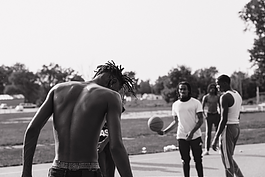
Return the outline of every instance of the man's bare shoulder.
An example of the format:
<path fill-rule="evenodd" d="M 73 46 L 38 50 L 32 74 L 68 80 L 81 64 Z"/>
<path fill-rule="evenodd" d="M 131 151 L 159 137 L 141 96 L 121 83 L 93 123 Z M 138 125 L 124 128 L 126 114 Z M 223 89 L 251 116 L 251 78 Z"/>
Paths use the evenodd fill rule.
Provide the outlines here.
<path fill-rule="evenodd" d="M 227 93 L 223 93 L 222 98 L 223 99 L 228 99 L 229 97 L 233 97 L 232 96 L 230 93 L 226 92 Z"/>
<path fill-rule="evenodd" d="M 55 92 L 63 92 L 64 94 L 71 93 L 74 95 L 79 93 L 83 92 L 82 97 L 91 97 L 92 95 L 97 97 L 106 98 L 116 98 L 120 97 L 119 93 L 114 91 L 110 89 L 99 85 L 93 82 L 77 82 L 73 81 L 71 82 L 67 82 L 58 84 L 53 88 L 57 91 Z"/>
<path fill-rule="evenodd" d="M 72 102 L 72 101 L 77 99 L 83 91 L 86 85 L 82 82 L 70 81 L 72 82 L 68 82 L 60 83 L 54 86 L 54 87 L 50 90 L 54 92 L 54 100 L 55 100 L 57 104 L 68 103 Z"/>
<path fill-rule="evenodd" d="M 209 94 L 205 94 L 207 95 L 204 95 L 202 99 L 204 100 L 202 101 L 207 101 L 207 99 L 209 96 Z"/>
<path fill-rule="evenodd" d="M 234 100 L 233 95 L 232 97 L 231 93 L 224 93 L 221 97 L 221 102 L 229 105 L 229 106 L 233 104 Z"/>
<path fill-rule="evenodd" d="M 70 82 L 65 82 L 56 84 L 53 88 L 54 89 L 61 89 L 69 87 L 81 86 L 85 87 L 85 83 L 84 82 L 72 81 L 68 81 Z"/>
<path fill-rule="evenodd" d="M 89 91 L 97 92 L 99 94 L 104 94 L 105 96 L 109 95 L 112 96 L 110 95 L 115 95 L 115 96 L 119 95 L 118 92 L 116 92 L 110 89 L 99 85 L 95 83 L 90 83 L 86 85 L 85 88 Z"/>

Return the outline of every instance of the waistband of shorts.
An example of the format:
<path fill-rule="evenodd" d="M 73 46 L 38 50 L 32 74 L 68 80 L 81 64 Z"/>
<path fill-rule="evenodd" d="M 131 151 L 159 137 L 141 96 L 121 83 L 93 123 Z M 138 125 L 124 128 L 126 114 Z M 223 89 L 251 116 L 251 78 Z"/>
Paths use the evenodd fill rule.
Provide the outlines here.
<path fill-rule="evenodd" d="M 228 123 L 225 125 L 230 126 L 239 126 L 239 123 Z"/>
<path fill-rule="evenodd" d="M 220 114 L 217 112 L 207 112 L 207 114 L 213 115 L 216 114 Z"/>
<path fill-rule="evenodd" d="M 73 170 L 86 170 L 84 169 L 91 170 L 91 171 L 98 170 L 100 168 L 98 162 L 85 163 L 81 162 L 65 162 L 57 160 L 54 160 L 52 166 L 52 167 L 64 169 Z"/>

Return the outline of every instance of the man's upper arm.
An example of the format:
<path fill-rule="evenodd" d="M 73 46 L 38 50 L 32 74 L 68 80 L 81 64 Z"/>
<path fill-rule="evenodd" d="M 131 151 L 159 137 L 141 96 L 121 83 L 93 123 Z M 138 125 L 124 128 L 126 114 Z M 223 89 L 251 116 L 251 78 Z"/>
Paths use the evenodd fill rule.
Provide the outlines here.
<path fill-rule="evenodd" d="M 44 102 L 38 110 L 36 114 L 34 116 L 30 124 L 30 127 L 35 127 L 33 128 L 41 129 L 45 124 L 53 113 L 53 100 L 54 90 L 52 89 L 48 94 Z"/>
<path fill-rule="evenodd" d="M 221 117 L 226 123 L 227 121 L 228 116 L 229 102 L 229 96 L 230 95 L 226 94 L 222 96 L 220 100 L 221 110 Z"/>
<path fill-rule="evenodd" d="M 218 101 L 217 102 L 220 109 L 221 109 L 221 103 L 219 102 L 221 102 L 220 98 L 222 97 L 220 96 L 218 96 Z"/>
<path fill-rule="evenodd" d="M 203 112 L 203 108 L 201 102 L 198 100 L 197 99 L 195 103 L 196 103 L 194 106 L 196 110 L 195 109 L 196 113 L 196 114 L 200 112 L 204 113 Z"/>
<path fill-rule="evenodd" d="M 122 108 L 122 104 L 120 96 L 117 94 L 111 94 L 108 101 L 108 109 L 106 117 L 109 134 L 110 144 L 112 144 L 118 141 L 122 142 L 121 129 L 120 124 Z"/>
<path fill-rule="evenodd" d="M 173 115 L 173 119 L 177 124 L 178 122 L 178 116 L 176 114 L 174 117 Z"/>
<path fill-rule="evenodd" d="M 203 120 L 204 116 L 203 115 L 203 109 L 202 105 L 198 100 L 197 102 L 196 113 L 197 117 L 199 120 Z"/>
<path fill-rule="evenodd" d="M 205 96 L 207 95 L 203 96 L 202 103 L 202 108 L 204 108 L 205 104 L 207 101 L 207 96 Z"/>
<path fill-rule="evenodd" d="M 196 114 L 199 120 L 203 120 L 204 116 L 203 117 L 203 112 L 200 112 L 196 113 Z"/>

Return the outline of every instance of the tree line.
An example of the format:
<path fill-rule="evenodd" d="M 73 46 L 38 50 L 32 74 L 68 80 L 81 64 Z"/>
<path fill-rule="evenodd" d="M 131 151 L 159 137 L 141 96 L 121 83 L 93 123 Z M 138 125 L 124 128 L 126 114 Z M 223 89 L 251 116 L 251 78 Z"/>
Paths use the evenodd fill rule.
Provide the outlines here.
<path fill-rule="evenodd" d="M 25 65 L 20 63 L 17 63 L 12 66 L 6 66 L 4 65 L 0 66 L 0 94 L 7 94 L 11 95 L 18 94 L 23 94 L 25 98 L 25 102 L 35 103 L 39 105 L 43 102 L 50 89 L 55 85 L 62 82 L 73 81 L 84 81 L 83 77 L 77 72 L 70 68 L 64 68 L 56 64 L 52 63 L 48 65 L 43 65 L 42 68 L 35 73 L 29 71 Z M 182 65 L 170 70 L 167 75 L 158 77 L 154 84 L 150 84 L 150 80 L 143 81 L 135 77 L 136 73 L 133 71 L 126 72 L 129 76 L 135 80 L 135 92 L 138 94 L 151 93 L 163 96 L 164 100 L 168 103 L 177 99 L 176 89 L 179 82 L 184 80 L 189 82 L 192 86 L 193 96 L 200 99 L 203 95 L 207 93 L 207 89 L 208 85 L 215 82 L 216 75 L 218 71 L 216 67 L 212 67 L 196 70 L 193 74 L 190 68 Z M 256 81 L 255 75 L 249 77 L 246 73 L 240 72 L 235 72 L 231 75 L 233 88 L 239 91 L 242 95 L 244 99 L 255 97 L 256 93 L 257 79 Z"/>
<path fill-rule="evenodd" d="M 25 102 L 35 103 L 39 105 L 43 102 L 47 94 L 52 87 L 58 83 L 69 81 L 85 81 L 77 72 L 70 68 L 63 68 L 57 64 L 52 63 L 48 65 L 43 65 L 39 71 L 35 73 L 29 71 L 25 65 L 20 63 L 17 63 L 12 66 L 6 66 L 4 65 L 0 66 L 0 94 L 10 94 L 8 95 L 22 94 L 25 98 Z"/>
<path fill-rule="evenodd" d="M 177 87 L 178 83 L 182 81 L 186 81 L 191 84 L 192 92 L 192 96 L 196 98 L 201 99 L 203 95 L 207 94 L 207 88 L 209 84 L 214 83 L 219 72 L 216 67 L 211 67 L 207 68 L 199 69 L 192 73 L 192 70 L 188 67 L 182 65 L 177 67 L 170 70 L 167 75 L 159 77 L 156 81 L 154 85 L 150 85 L 148 81 L 140 81 L 138 92 L 142 94 L 148 90 L 149 93 L 160 94 L 162 95 L 166 102 L 171 102 L 177 100 Z M 248 74 L 240 71 L 235 72 L 230 76 L 232 81 L 232 88 L 240 92 L 243 98 L 243 99 L 247 99 L 252 98 L 256 96 L 256 92 L 257 82 L 255 74 L 250 76 Z M 263 88 L 260 90 L 262 91 L 265 89 Z"/>

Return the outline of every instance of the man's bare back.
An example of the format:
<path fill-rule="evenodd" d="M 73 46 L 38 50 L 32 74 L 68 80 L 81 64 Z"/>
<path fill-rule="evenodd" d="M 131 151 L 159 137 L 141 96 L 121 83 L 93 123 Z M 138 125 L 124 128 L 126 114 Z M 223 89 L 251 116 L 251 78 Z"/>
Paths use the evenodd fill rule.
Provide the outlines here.
<path fill-rule="evenodd" d="M 129 88 L 132 81 L 125 75 L 121 75 L 122 69 L 109 63 L 107 63 L 112 66 L 104 66 L 96 75 L 95 79 L 89 82 L 69 82 L 58 84 L 51 89 L 47 95 L 46 99 L 33 118 L 28 127 L 25 134 L 23 153 L 23 168 L 22 177 L 31 177 L 33 158 L 39 134 L 42 128 L 53 114 L 53 121 L 55 145 L 55 155 L 54 162 L 56 169 L 50 169 L 55 170 L 62 167 L 63 169 L 71 172 L 72 168 L 68 168 L 69 166 L 79 166 L 83 169 L 82 165 L 93 164 L 93 167 L 98 168 L 98 157 L 97 148 L 100 132 L 106 119 L 109 132 L 110 149 L 116 166 L 121 176 L 132 176 L 128 155 L 123 144 L 122 139 L 120 123 L 122 110 L 122 102 L 121 95 L 117 92 L 125 85 Z"/>
<path fill-rule="evenodd" d="M 109 94 L 114 94 L 118 101 L 119 98 L 117 93 L 93 83 L 88 84 L 87 86 L 84 84 L 69 82 L 71 83 L 60 84 L 54 90 L 54 116 L 53 120 L 54 126 L 54 130 L 56 151 L 56 155 L 55 159 L 60 161 L 81 162 L 97 162 L 97 147 L 98 139 L 102 125 L 103 120 L 104 116 L 107 112 L 109 99 Z M 122 108 L 122 105 L 118 106 Z"/>

